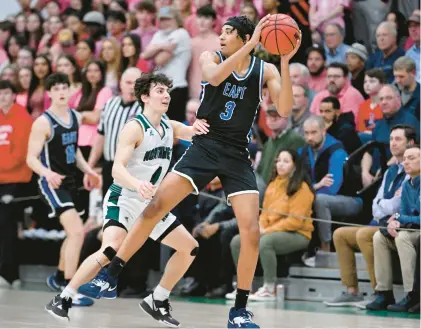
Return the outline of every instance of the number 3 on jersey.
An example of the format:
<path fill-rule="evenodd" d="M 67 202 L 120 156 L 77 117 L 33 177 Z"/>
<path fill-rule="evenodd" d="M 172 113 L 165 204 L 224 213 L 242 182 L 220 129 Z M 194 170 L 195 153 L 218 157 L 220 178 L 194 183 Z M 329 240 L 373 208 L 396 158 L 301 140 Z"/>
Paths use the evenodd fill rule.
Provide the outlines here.
<path fill-rule="evenodd" d="M 222 112 L 220 115 L 220 117 L 221 119 L 226 121 L 231 119 L 235 108 L 236 107 L 236 103 L 233 101 L 228 101 L 225 105 L 225 112 Z"/>

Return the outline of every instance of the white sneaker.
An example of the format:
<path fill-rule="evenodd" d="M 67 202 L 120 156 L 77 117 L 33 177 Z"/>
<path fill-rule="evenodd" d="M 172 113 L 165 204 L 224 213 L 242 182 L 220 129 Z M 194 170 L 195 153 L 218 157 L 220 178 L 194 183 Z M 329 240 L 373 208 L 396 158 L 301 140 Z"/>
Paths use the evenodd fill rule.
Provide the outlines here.
<path fill-rule="evenodd" d="M 225 296 L 226 299 L 231 300 L 235 300 L 237 292 L 236 288 L 233 292 L 229 293 L 228 292 Z"/>
<path fill-rule="evenodd" d="M 1 276 L 0 277 L 0 289 L 9 289 L 11 288 L 11 284 L 5 279 Z"/>
<path fill-rule="evenodd" d="M 307 252 L 305 252 L 301 258 L 303 263 L 308 267 L 316 268 L 316 258 L 315 256 L 309 257 Z"/>
<path fill-rule="evenodd" d="M 275 291 L 273 291 L 271 292 L 266 286 L 262 286 L 264 287 L 259 288 L 257 292 L 251 295 L 250 294 L 249 300 L 254 301 L 274 301 L 276 300 L 276 296 Z"/>

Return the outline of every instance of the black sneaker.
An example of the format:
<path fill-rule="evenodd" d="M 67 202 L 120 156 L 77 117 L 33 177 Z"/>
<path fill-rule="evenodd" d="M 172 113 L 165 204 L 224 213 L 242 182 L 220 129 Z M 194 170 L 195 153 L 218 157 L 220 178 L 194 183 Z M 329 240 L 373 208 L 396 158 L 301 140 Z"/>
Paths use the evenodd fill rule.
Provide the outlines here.
<path fill-rule="evenodd" d="M 168 299 L 163 301 L 154 300 L 151 293 L 152 301 L 152 306 L 144 299 L 139 305 L 142 310 L 149 315 L 162 324 L 168 327 L 172 328 L 176 328 L 180 327 L 180 323 L 172 317 L 170 313 L 171 307 Z"/>
<path fill-rule="evenodd" d="M 61 295 L 56 295 L 45 307 L 45 309 L 53 316 L 61 320 L 65 320 L 69 321 L 68 311 L 72 306 L 72 299 L 70 298 L 63 298 L 59 296 Z"/>

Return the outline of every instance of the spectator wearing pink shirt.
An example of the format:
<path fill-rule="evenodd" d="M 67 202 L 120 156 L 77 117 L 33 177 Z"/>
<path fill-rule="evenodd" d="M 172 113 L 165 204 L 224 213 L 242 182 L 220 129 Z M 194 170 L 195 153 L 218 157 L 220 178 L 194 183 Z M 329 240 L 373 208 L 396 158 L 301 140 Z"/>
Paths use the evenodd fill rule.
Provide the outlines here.
<path fill-rule="evenodd" d="M 308 83 L 308 87 L 316 93 L 327 89 L 328 84 L 327 77 L 327 71 L 325 67 L 326 57 L 323 47 L 317 45 L 313 45 L 313 46 L 307 49 L 307 58 L 306 62 L 310 73 L 310 77 Z"/>
<path fill-rule="evenodd" d="M 190 98 L 199 98 L 202 89 L 201 85 L 202 77 L 202 73 L 199 61 L 201 54 L 205 51 L 217 51 L 220 47 L 219 36 L 213 31 L 212 27 L 216 18 L 216 12 L 209 4 L 198 9 L 196 14 L 197 16 L 197 22 L 200 33 L 192 39 L 192 58 L 189 70 L 189 90 Z"/>
<path fill-rule="evenodd" d="M 70 92 L 69 107 L 72 108 L 76 108 L 76 105 L 72 103 L 72 101 L 80 91 L 82 86 L 82 75 L 80 70 L 74 57 L 68 54 L 63 54 L 57 59 L 56 66 L 56 72 L 60 72 L 65 74 L 68 76 L 70 84 L 69 88 Z"/>
<path fill-rule="evenodd" d="M 159 30 L 154 24 L 156 18 L 156 14 L 157 10 L 153 2 L 147 0 L 143 0 L 145 1 L 139 2 L 136 6 L 136 19 L 138 23 L 139 27 L 136 29 L 130 32 L 139 36 L 141 41 L 141 49 L 146 49 L 146 48 L 152 39 L 154 34 Z M 150 69 L 154 68 L 153 67 L 153 61 L 148 61 Z"/>
<path fill-rule="evenodd" d="M 199 28 L 197 22 L 197 14 L 193 14 L 186 18 L 184 22 L 184 27 L 192 38 L 198 35 L 199 33 Z M 213 29 L 215 33 L 219 35 L 221 31 L 222 25 L 222 24 L 219 18 L 217 17 L 214 22 L 214 24 Z M 194 3 L 195 7 L 198 8 L 202 7 L 206 5 L 211 5 L 211 1 L 207 0 L 195 0 Z"/>
<path fill-rule="evenodd" d="M 344 29 L 345 28 L 344 15 L 344 9 L 350 7 L 350 0 L 310 0 L 310 12 L 309 10 L 310 26 L 312 31 L 316 30 L 323 34 L 325 28 L 327 24 L 332 23 L 336 23 Z"/>
<path fill-rule="evenodd" d="M 0 22 L 0 72 L 1 72 L 3 68 L 9 64 L 9 61 L 7 53 L 5 49 L 6 42 L 10 37 L 12 33 L 13 27 L 13 23 L 12 23 L 8 21 L 4 21 Z"/>
<path fill-rule="evenodd" d="M 364 102 L 364 99 L 360 92 L 353 87 L 351 85 L 348 75 L 349 72 L 347 66 L 341 63 L 333 63 L 328 66 L 327 72 L 328 86 L 327 90 L 321 91 L 315 96 L 311 105 L 310 110 L 313 114 L 320 114 L 319 110 L 322 99 L 329 96 L 335 96 L 340 101 L 341 109 L 341 113 L 353 112 L 355 123 L 357 121 L 359 105 Z"/>
<path fill-rule="evenodd" d="M 16 103 L 26 108 L 27 104 L 27 99 L 28 91 L 31 79 L 32 72 L 31 67 L 23 67 L 19 69 L 18 74 L 18 84 L 19 92 L 16 96 Z"/>
<path fill-rule="evenodd" d="M 72 104 L 82 116 L 82 123 L 79 129 L 79 136 L 78 145 L 83 149 L 85 147 L 84 154 L 88 154 L 96 135 L 96 128 L 99 121 L 101 108 L 103 108 L 107 100 L 112 97 L 112 90 L 108 87 L 105 86 L 106 70 L 104 65 L 101 61 L 93 60 L 87 66 L 82 78 L 82 88 L 70 102 L 74 103 Z"/>

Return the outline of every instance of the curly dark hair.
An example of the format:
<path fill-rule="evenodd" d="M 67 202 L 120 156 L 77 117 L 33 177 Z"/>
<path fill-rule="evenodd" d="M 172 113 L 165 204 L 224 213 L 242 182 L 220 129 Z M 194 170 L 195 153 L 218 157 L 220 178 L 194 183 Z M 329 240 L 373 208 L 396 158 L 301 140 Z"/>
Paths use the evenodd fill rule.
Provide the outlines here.
<path fill-rule="evenodd" d="M 173 81 L 164 74 L 160 73 L 156 73 L 152 72 L 153 73 L 143 73 L 140 78 L 136 80 L 134 88 L 134 93 L 136 97 L 139 101 L 143 103 L 141 100 L 141 95 L 149 95 L 150 91 L 152 87 L 159 84 L 166 86 L 171 89 L 173 85 Z"/>

